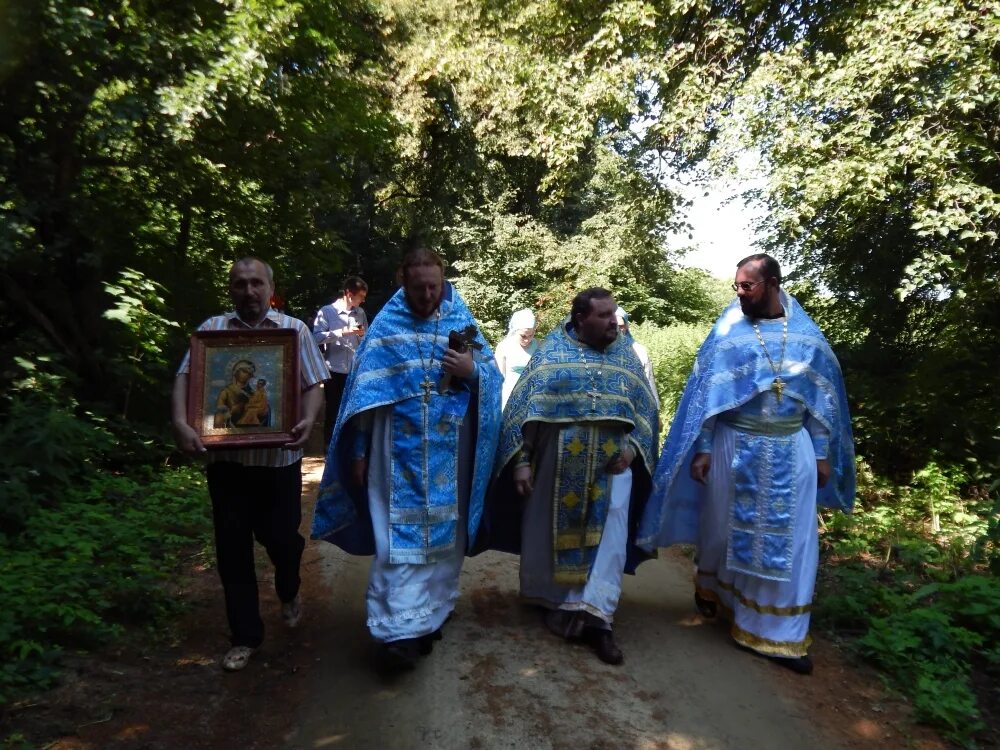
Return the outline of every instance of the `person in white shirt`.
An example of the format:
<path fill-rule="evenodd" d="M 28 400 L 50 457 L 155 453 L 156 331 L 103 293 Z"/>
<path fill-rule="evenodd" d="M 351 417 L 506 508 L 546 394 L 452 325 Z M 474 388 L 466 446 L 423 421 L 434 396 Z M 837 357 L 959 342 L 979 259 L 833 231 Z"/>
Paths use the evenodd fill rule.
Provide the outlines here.
<path fill-rule="evenodd" d="M 361 307 L 367 296 L 368 284 L 358 276 L 350 276 L 344 282 L 342 296 L 319 310 L 313 323 L 313 333 L 324 354 L 331 377 L 324 386 L 326 405 L 324 428 L 324 446 L 329 443 L 338 413 L 346 380 L 354 360 L 354 355 L 368 325 L 366 313 Z"/>
<path fill-rule="evenodd" d="M 297 333 L 301 396 L 298 421 L 290 430 L 293 440 L 282 446 L 207 450 L 195 428 L 188 421 L 187 410 L 190 373 L 190 350 L 186 353 L 176 375 L 171 400 L 173 429 L 178 447 L 188 455 L 205 457 L 208 489 L 212 505 L 217 569 L 223 588 L 231 645 L 220 664 L 225 671 L 241 671 L 264 640 L 265 629 L 259 606 L 254 539 L 264 546 L 274 566 L 273 581 L 285 625 L 295 627 L 302 616 L 300 566 L 305 541 L 299 531 L 301 517 L 302 451 L 322 407 L 321 383 L 328 377 L 323 359 L 306 324 L 269 307 L 274 291 L 274 275 L 269 263 L 249 256 L 234 263 L 229 272 L 229 292 L 234 310 L 208 319 L 199 326 L 200 331 L 291 329 Z M 258 378 L 256 391 L 246 390 L 254 371 L 254 362 L 244 359 L 234 363 L 231 395 L 219 398 L 215 418 L 222 418 L 221 426 L 240 427 L 252 404 L 258 424 L 266 401 L 266 381 Z"/>

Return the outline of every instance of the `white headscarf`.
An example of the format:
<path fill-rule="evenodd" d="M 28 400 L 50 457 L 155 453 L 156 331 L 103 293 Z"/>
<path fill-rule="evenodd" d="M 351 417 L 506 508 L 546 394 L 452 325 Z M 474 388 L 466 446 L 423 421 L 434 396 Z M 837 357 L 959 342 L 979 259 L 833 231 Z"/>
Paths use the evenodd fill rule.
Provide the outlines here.
<path fill-rule="evenodd" d="M 530 309 L 525 308 L 514 312 L 510 320 L 507 333 L 511 334 L 522 329 L 535 329 L 535 317 L 533 313 Z"/>

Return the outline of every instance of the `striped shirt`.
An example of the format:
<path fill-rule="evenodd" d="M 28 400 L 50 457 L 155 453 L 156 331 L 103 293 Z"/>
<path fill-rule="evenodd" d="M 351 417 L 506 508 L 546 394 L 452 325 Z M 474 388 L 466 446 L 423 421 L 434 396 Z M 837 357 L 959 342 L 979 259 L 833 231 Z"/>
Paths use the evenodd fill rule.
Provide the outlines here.
<path fill-rule="evenodd" d="M 201 331 L 261 328 L 289 328 L 297 331 L 299 344 L 299 366 L 303 390 L 329 379 L 329 371 L 310 330 L 302 321 L 272 309 L 268 311 L 266 318 L 256 326 L 249 326 L 234 312 L 212 317 L 203 322 L 197 330 Z M 299 449 L 291 450 L 279 447 L 264 447 L 230 450 L 213 450 L 208 452 L 206 459 L 208 463 L 223 462 L 236 462 L 247 466 L 270 467 L 282 467 L 290 465 L 301 459 L 303 452 Z M 190 370 L 190 349 L 185 355 L 176 374 L 188 374 Z"/>

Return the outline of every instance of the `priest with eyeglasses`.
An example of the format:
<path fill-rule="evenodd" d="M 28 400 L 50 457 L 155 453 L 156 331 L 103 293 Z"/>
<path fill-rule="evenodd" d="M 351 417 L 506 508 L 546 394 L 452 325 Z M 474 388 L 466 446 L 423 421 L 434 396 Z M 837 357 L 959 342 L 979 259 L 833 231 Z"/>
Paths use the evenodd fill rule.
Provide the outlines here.
<path fill-rule="evenodd" d="M 817 505 L 850 511 L 855 495 L 855 462 L 848 403 L 839 363 L 821 331 L 794 298 L 782 290 L 780 265 L 769 255 L 756 254 L 739 261 L 733 288 L 738 297 L 723 312 L 700 349 L 670 429 L 653 480 L 653 492 L 639 528 L 638 544 L 648 549 L 682 543 L 695 545 L 695 604 L 704 617 L 725 617 L 736 645 L 801 674 L 811 674 L 809 623 L 818 563 Z"/>

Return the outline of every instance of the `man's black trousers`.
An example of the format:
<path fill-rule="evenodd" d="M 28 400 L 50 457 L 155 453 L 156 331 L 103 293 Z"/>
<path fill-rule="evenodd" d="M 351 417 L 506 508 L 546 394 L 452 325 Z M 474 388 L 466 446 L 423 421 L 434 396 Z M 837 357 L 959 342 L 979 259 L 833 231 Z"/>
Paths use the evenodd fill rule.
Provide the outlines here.
<path fill-rule="evenodd" d="M 326 408 L 325 412 L 324 433 L 324 455 L 328 448 L 336 422 L 348 374 L 333 372 L 324 384 L 324 391 Z"/>
<path fill-rule="evenodd" d="M 245 466 L 230 462 L 210 463 L 207 470 L 209 492 L 212 500 L 217 564 L 224 591 L 227 615 L 233 646 L 259 647 L 264 637 L 264 626 L 259 612 L 257 580 L 254 561 L 254 538 L 264 546 L 275 568 L 274 578 L 276 592 L 281 602 L 290 602 L 298 593 L 300 582 L 299 568 L 305 542 L 298 530 L 301 518 L 301 460 L 281 468 Z"/>

